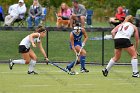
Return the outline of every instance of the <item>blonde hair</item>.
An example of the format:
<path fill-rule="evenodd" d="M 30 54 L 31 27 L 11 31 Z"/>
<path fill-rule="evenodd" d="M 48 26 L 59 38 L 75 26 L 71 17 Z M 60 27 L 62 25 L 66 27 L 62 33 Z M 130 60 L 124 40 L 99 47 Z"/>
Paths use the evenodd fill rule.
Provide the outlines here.
<path fill-rule="evenodd" d="M 63 2 L 62 4 L 61 2 L 60 11 L 59 12 L 61 13 L 69 8 L 67 4 Z M 65 5 L 65 9 L 62 9 L 62 5 L 64 4 Z"/>
<path fill-rule="evenodd" d="M 135 18 L 131 15 L 128 15 L 125 19 L 124 21 L 126 22 L 130 22 L 133 23 L 134 19 Z"/>

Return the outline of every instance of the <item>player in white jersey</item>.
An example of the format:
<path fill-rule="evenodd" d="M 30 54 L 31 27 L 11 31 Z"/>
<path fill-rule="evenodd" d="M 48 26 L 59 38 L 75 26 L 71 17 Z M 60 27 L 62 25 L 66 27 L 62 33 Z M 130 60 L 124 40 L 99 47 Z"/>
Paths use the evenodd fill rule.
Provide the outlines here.
<path fill-rule="evenodd" d="M 122 50 L 123 49 L 127 51 L 131 57 L 132 70 L 133 72 L 132 77 L 139 77 L 138 66 L 137 51 L 138 46 L 139 42 L 139 35 L 137 27 L 132 24 L 133 20 L 133 16 L 130 15 L 126 17 L 123 23 L 117 26 L 113 29 L 111 33 L 112 33 L 112 37 L 114 38 L 115 49 L 114 50 L 114 57 L 111 58 L 108 64 L 105 69 L 102 70 L 103 74 L 106 77 L 107 76 L 109 71 L 114 64 L 120 59 Z M 130 39 L 133 34 L 134 34 L 135 40 L 135 46 L 131 43 Z"/>
<path fill-rule="evenodd" d="M 35 32 L 27 36 L 20 42 L 19 47 L 19 53 L 20 53 L 22 54 L 22 58 L 24 59 L 15 60 L 11 60 L 10 58 L 9 68 L 12 70 L 14 64 L 29 64 L 29 69 L 27 73 L 30 74 L 39 74 L 35 72 L 34 69 L 37 59 L 37 57 L 33 50 L 29 47 L 32 45 L 34 47 L 36 47 L 36 44 L 38 44 L 38 46 L 46 61 L 48 61 L 48 59 L 44 49 L 42 45 L 41 38 L 44 38 L 46 36 L 46 32 L 45 28 L 41 27 L 43 26 L 39 26 L 37 27 Z"/>

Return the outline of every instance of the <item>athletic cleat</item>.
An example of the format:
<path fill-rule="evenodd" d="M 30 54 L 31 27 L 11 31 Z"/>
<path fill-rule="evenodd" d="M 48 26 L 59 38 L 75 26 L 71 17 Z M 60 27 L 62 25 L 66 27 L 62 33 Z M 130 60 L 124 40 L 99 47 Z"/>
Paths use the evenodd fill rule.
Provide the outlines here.
<path fill-rule="evenodd" d="M 107 77 L 108 73 L 107 69 L 106 68 L 102 70 L 103 75 L 106 77 Z"/>
<path fill-rule="evenodd" d="M 71 69 L 67 69 L 69 68 L 67 66 L 65 69 L 69 75 L 71 73 Z"/>
<path fill-rule="evenodd" d="M 72 70 L 68 68 L 68 67 L 64 68 L 68 71 L 66 72 L 70 72 Z"/>
<path fill-rule="evenodd" d="M 82 68 L 80 72 L 83 73 L 88 73 L 90 71 L 84 68 L 83 69 Z"/>
<path fill-rule="evenodd" d="M 27 74 L 32 74 L 37 75 L 38 73 L 34 71 L 30 71 L 32 72 L 28 71 Z"/>
<path fill-rule="evenodd" d="M 133 72 L 132 78 L 133 77 L 138 77 L 136 78 L 140 77 L 139 72 Z"/>
<path fill-rule="evenodd" d="M 14 62 L 13 64 L 12 59 L 10 59 L 9 62 L 9 67 L 11 71 L 13 68 Z"/>

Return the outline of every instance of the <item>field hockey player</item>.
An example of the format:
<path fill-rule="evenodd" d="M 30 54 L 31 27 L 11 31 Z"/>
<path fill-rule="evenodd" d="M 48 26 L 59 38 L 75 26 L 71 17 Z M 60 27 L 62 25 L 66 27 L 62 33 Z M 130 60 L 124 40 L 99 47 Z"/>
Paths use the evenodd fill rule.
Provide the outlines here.
<path fill-rule="evenodd" d="M 27 73 L 30 74 L 38 74 L 38 73 L 34 71 L 34 69 L 37 59 L 37 57 L 33 50 L 29 47 L 31 47 L 31 44 L 34 48 L 38 47 L 35 45 L 38 44 L 38 46 L 46 61 L 48 61 L 47 55 L 46 54 L 42 45 L 41 39 L 45 37 L 46 35 L 46 29 L 44 27 L 40 26 L 38 26 L 35 31 L 35 32 L 27 36 L 23 39 L 22 40 L 19 45 L 19 53 L 21 53 L 23 59 L 13 60 L 10 59 L 9 67 L 12 71 L 14 64 L 29 64 L 29 68 Z"/>

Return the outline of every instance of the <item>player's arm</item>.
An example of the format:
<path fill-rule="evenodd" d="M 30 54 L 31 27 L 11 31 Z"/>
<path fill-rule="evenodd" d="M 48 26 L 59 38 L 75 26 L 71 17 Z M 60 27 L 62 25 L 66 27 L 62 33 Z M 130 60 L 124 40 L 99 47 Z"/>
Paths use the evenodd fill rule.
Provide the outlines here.
<path fill-rule="evenodd" d="M 33 33 L 29 35 L 29 39 L 33 47 L 37 47 L 36 46 L 34 42 L 33 38 L 38 37 L 39 37 L 39 34 L 37 33 Z"/>
<path fill-rule="evenodd" d="M 45 59 L 46 60 L 48 61 L 48 58 L 44 49 L 42 45 L 41 39 L 39 43 L 38 41 L 38 46 Z"/>
<path fill-rule="evenodd" d="M 114 38 L 118 30 L 118 28 L 123 24 L 121 24 L 117 26 L 111 31 L 112 37 L 113 38 Z"/>
<path fill-rule="evenodd" d="M 135 42 L 135 46 L 136 50 L 138 49 L 139 41 L 139 33 L 137 27 L 134 25 L 133 24 L 134 29 L 135 33 L 134 31 Z"/>
<path fill-rule="evenodd" d="M 75 53 L 77 53 L 77 52 L 74 46 L 74 37 L 71 31 L 70 36 L 70 41 L 72 48 Z"/>
<path fill-rule="evenodd" d="M 82 32 L 84 36 L 83 44 L 85 44 L 87 42 L 88 38 L 87 31 L 86 33 L 85 29 L 82 29 Z"/>

